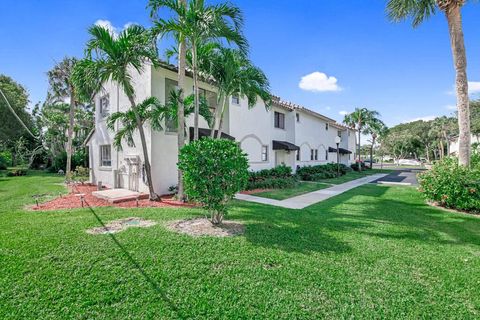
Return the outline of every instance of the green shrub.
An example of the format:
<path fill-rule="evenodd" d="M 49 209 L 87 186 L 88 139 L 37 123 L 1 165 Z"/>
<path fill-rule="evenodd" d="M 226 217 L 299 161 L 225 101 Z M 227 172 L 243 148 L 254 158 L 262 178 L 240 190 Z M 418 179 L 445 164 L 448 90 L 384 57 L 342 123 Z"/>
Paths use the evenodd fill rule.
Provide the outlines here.
<path fill-rule="evenodd" d="M 296 177 L 292 173 L 292 168 L 284 165 L 281 165 L 271 169 L 266 169 L 255 172 L 249 172 L 248 184 L 247 185 L 247 190 L 260 189 L 277 189 L 290 188 L 295 186 L 297 182 Z"/>
<path fill-rule="evenodd" d="M 478 167 L 467 168 L 459 165 L 457 158 L 445 158 L 434 164 L 430 170 L 419 175 L 420 190 L 427 200 L 435 202 L 445 207 L 474 212 L 480 212 L 480 171 Z"/>
<path fill-rule="evenodd" d="M 365 164 L 362 160 L 362 162 L 358 162 L 358 161 L 354 163 L 349 167 L 355 171 L 359 171 L 360 166 L 361 168 L 361 170 L 371 169 L 368 167 L 367 168 Z"/>
<path fill-rule="evenodd" d="M 337 169 L 337 164 L 335 163 L 327 163 L 329 164 L 322 165 L 310 166 L 306 166 L 302 167 L 297 170 L 297 174 L 302 180 L 307 181 L 317 181 L 337 177 L 337 170 L 338 170 L 339 174 L 343 175 L 353 170 L 347 166 L 343 164 L 339 164 Z"/>
<path fill-rule="evenodd" d="M 89 168 L 86 168 L 82 166 L 77 166 L 75 170 L 74 175 L 75 180 L 81 182 L 83 185 L 84 183 L 84 182 L 89 180 Z"/>
<path fill-rule="evenodd" d="M 26 176 L 27 174 L 27 170 L 25 169 L 13 169 L 9 171 L 8 171 L 6 175 L 7 177 L 22 176 Z"/>
<path fill-rule="evenodd" d="M 248 161 L 246 156 L 238 145 L 233 141 L 222 139 L 213 140 L 208 138 L 191 142 L 183 147 L 179 155 L 179 161 L 178 166 L 183 171 L 185 192 L 189 199 L 199 202 L 211 215 L 211 220 L 213 224 L 218 224 L 222 222 L 224 216 L 227 212 L 227 204 L 237 192 L 244 190 L 247 184 L 248 176 Z"/>

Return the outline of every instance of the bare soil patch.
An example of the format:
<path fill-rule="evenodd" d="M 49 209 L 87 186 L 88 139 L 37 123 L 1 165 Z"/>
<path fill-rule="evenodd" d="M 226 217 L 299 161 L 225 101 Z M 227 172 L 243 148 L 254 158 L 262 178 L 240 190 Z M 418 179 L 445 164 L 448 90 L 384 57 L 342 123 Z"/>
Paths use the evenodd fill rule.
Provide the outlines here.
<path fill-rule="evenodd" d="M 94 235 L 98 234 L 102 234 L 117 233 L 125 230 L 131 227 L 139 227 L 143 228 L 150 227 L 157 224 L 156 222 L 137 217 L 131 217 L 112 221 L 105 225 L 106 226 L 92 228 L 87 230 L 86 232 Z"/>
<path fill-rule="evenodd" d="M 180 233 L 187 234 L 194 237 L 203 236 L 224 237 L 228 237 L 240 235 L 245 232 L 245 228 L 243 224 L 237 222 L 229 221 L 224 221 L 219 225 L 213 225 L 208 219 L 204 218 L 196 218 L 198 219 L 193 219 L 174 221 L 167 224 L 167 228 L 173 231 Z"/>

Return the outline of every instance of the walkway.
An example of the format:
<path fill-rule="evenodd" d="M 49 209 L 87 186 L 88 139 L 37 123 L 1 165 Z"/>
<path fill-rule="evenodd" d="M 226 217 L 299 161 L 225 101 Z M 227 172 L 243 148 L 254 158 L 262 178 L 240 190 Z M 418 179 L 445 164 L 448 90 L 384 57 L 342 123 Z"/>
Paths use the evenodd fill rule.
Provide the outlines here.
<path fill-rule="evenodd" d="M 319 190 L 283 200 L 277 200 L 259 197 L 251 195 L 241 194 L 237 194 L 234 198 L 241 200 L 276 206 L 291 209 L 302 209 L 309 206 L 345 192 L 349 190 L 357 187 L 380 179 L 386 176 L 386 174 L 373 174 L 375 175 L 368 176 L 324 189 Z"/>

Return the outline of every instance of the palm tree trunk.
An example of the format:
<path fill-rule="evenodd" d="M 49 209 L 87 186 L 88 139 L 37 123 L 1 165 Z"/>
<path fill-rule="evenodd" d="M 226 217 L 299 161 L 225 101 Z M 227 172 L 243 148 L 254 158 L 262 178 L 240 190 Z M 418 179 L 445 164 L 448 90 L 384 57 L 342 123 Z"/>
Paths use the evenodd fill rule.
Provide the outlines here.
<path fill-rule="evenodd" d="M 194 42 L 192 45 L 192 61 L 193 59 L 192 67 L 193 71 L 194 91 L 194 104 L 195 102 L 194 111 L 194 140 L 198 140 L 199 136 L 199 90 L 198 85 L 197 64 L 197 50 L 196 45 Z"/>
<path fill-rule="evenodd" d="M 375 138 L 372 137 L 372 142 L 370 150 L 370 168 L 373 169 L 373 150 L 375 142 Z"/>
<path fill-rule="evenodd" d="M 128 94 L 128 98 L 131 104 L 132 109 L 135 115 L 137 127 L 139 131 L 141 140 L 142 148 L 144 159 L 145 173 L 147 177 L 147 181 L 149 190 L 149 199 L 152 201 L 161 201 L 161 200 L 154 190 L 151 172 L 151 168 L 149 160 L 148 152 L 145 135 L 143 125 L 137 110 L 135 102 L 133 96 L 129 95 Z"/>
<path fill-rule="evenodd" d="M 462 27 L 461 6 L 457 5 L 453 5 L 445 11 L 448 23 L 453 57 L 456 74 L 456 91 L 458 114 L 459 136 L 459 163 L 464 166 L 469 166 L 470 162 L 471 145 L 470 124 L 469 95 L 468 97 L 468 83 L 466 69 L 467 65 L 466 54 L 464 43 L 464 39 Z"/>
<path fill-rule="evenodd" d="M 218 133 L 217 134 L 217 138 L 220 139 L 222 134 L 224 113 L 226 109 L 228 100 L 229 99 L 225 98 L 223 104 L 221 111 L 219 123 Z"/>
<path fill-rule="evenodd" d="M 66 176 L 67 180 L 71 180 L 71 167 L 72 149 L 73 133 L 74 123 L 75 103 L 74 90 L 72 87 L 70 91 L 71 92 L 70 97 L 69 123 L 69 124 L 67 132 L 68 137 L 66 151 L 67 155 L 66 172 Z"/>
<path fill-rule="evenodd" d="M 185 144 L 185 128 L 184 105 L 185 80 L 186 58 L 186 41 L 181 41 L 179 45 L 178 54 L 178 86 L 180 90 L 178 106 L 177 115 L 178 122 L 177 126 L 178 154 L 179 156 L 181 150 Z M 183 174 L 181 170 L 177 168 L 178 183 L 177 188 L 177 196 L 180 201 L 184 201 Z M 186 5 L 186 0 L 178 0 L 179 4 Z"/>
<path fill-rule="evenodd" d="M 218 104 L 216 108 L 215 109 L 215 113 L 214 115 L 213 122 L 211 130 L 210 138 L 215 138 L 215 131 L 217 124 L 222 112 L 222 107 L 226 98 L 223 94 L 221 94 L 218 100 Z"/>
<path fill-rule="evenodd" d="M 359 124 L 358 135 L 358 167 L 359 173 L 362 170 L 361 165 L 361 127 Z"/>

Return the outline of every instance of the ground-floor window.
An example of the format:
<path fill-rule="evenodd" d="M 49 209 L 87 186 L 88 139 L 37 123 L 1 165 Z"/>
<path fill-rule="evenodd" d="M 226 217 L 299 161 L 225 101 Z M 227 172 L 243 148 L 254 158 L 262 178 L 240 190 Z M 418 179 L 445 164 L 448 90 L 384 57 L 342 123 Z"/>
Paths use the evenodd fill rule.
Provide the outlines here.
<path fill-rule="evenodd" d="M 111 145 L 101 145 L 100 148 L 100 165 L 104 167 L 110 167 L 111 165 Z"/>
<path fill-rule="evenodd" d="M 261 160 L 264 161 L 268 161 L 268 146 L 265 145 L 263 146 L 262 147 Z"/>
<path fill-rule="evenodd" d="M 314 154 L 314 158 L 317 162 L 318 158 L 318 149 L 315 149 Z"/>
<path fill-rule="evenodd" d="M 328 160 L 328 150 L 325 150 L 325 160 Z"/>
<path fill-rule="evenodd" d="M 312 162 L 314 159 L 314 149 L 311 149 L 311 153 L 310 158 Z"/>
<path fill-rule="evenodd" d="M 299 161 L 300 161 L 300 150 L 297 150 L 296 153 L 296 160 Z"/>

